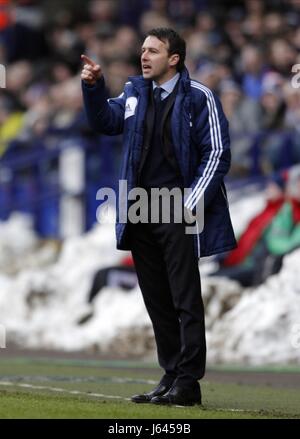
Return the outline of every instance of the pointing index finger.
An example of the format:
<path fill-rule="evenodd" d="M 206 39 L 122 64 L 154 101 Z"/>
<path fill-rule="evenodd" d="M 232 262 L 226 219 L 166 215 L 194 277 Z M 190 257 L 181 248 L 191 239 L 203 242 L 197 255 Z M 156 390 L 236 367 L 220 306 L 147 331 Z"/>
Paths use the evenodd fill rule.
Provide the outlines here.
<path fill-rule="evenodd" d="M 82 54 L 81 57 L 81 58 L 83 61 L 84 62 L 88 64 L 93 67 L 97 66 L 96 65 L 96 63 L 88 57 L 86 55 Z"/>

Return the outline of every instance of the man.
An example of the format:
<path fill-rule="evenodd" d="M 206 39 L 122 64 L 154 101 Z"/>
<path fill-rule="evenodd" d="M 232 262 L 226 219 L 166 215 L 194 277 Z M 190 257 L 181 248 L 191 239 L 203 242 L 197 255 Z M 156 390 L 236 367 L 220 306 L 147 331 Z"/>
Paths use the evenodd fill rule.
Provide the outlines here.
<path fill-rule="evenodd" d="M 184 64 L 186 51 L 185 41 L 172 29 L 155 29 L 149 32 L 142 46 L 141 60 L 142 76 L 130 77 L 121 95 L 117 98 L 107 100 L 101 67 L 83 55 L 84 66 L 82 76 L 84 102 L 89 122 L 96 131 L 111 135 L 124 133 L 124 157 L 120 179 L 128 182 L 128 191 L 137 186 L 141 186 L 149 193 L 152 188 L 190 188 L 190 193 L 185 199 L 184 204 L 189 213 L 194 213 L 198 204 L 204 199 L 205 215 L 203 233 L 187 234 L 185 222 L 177 223 L 172 219 L 168 224 L 162 221 L 146 223 L 122 223 L 118 214 L 116 228 L 118 249 L 131 249 L 143 298 L 152 322 L 157 346 L 159 364 L 165 372 L 157 387 L 150 392 L 133 396 L 132 401 L 137 403 L 172 404 L 188 405 L 201 404 L 201 391 L 198 381 L 204 376 L 206 356 L 204 314 L 201 292 L 198 258 L 230 250 L 236 246 L 230 219 L 223 177 L 229 171 L 230 159 L 228 125 L 219 101 L 210 90 L 199 83 L 191 80 Z"/>

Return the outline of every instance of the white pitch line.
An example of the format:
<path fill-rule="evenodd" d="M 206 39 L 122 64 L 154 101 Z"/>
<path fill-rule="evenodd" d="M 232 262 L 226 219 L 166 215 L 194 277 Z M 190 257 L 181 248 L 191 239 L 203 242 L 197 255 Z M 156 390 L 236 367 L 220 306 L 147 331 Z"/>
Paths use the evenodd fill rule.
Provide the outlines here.
<path fill-rule="evenodd" d="M 41 386 L 33 385 L 26 383 L 18 384 L 20 383 L 8 382 L 0 381 L 0 386 L 11 386 L 24 388 L 36 390 L 46 390 L 54 392 L 63 393 L 74 395 L 92 396 L 98 398 L 117 399 L 127 401 L 131 401 L 131 399 L 116 395 L 108 395 L 97 393 L 89 393 L 76 390 L 69 390 L 61 388 L 45 386 Z M 259 412 L 259 410 L 246 410 L 242 409 L 222 408 L 212 408 L 212 410 L 218 411 L 222 411 L 243 412 L 245 413 L 250 412 Z M 175 405 L 175 407 L 182 408 L 186 408 L 185 406 Z"/>
<path fill-rule="evenodd" d="M 131 399 L 116 395 L 108 395 L 97 393 L 91 393 L 83 392 L 75 390 L 69 390 L 60 388 L 45 386 L 41 386 L 33 385 L 25 383 L 22 384 L 10 382 L 1 382 L 0 380 L 0 385 L 5 386 L 12 386 L 30 389 L 37 390 L 46 390 L 54 392 L 58 392 L 62 393 L 63 392 L 68 394 L 90 396 L 98 398 L 116 399 L 128 401 L 131 401 Z M 183 406 L 176 405 L 176 407 L 183 408 Z"/>
<path fill-rule="evenodd" d="M 34 377 L 34 381 L 40 382 L 55 381 L 74 382 L 91 383 L 105 381 L 103 382 L 123 383 L 128 384 L 126 383 L 157 385 L 157 381 L 153 380 L 149 380 L 132 378 L 116 377 L 114 376 L 110 378 L 96 377 L 67 377 L 45 376 L 34 376 L 36 377 L 28 376 L 2 376 L 0 378 L 0 382 L 2 381 L 9 380 L 9 382 L 15 382 L 29 380 L 31 382 Z"/>
<path fill-rule="evenodd" d="M 9 382 L 0 382 L 1 387 L 2 386 L 11 386 L 25 388 L 37 390 L 46 390 L 54 392 L 82 395 L 86 396 L 90 396 L 99 398 L 120 399 L 125 400 L 129 400 L 130 402 L 130 398 L 126 398 L 116 395 L 108 395 L 97 393 L 91 393 L 83 392 L 75 390 L 69 390 L 61 388 L 45 386 L 40 386 L 23 383 L 22 384 Z"/>

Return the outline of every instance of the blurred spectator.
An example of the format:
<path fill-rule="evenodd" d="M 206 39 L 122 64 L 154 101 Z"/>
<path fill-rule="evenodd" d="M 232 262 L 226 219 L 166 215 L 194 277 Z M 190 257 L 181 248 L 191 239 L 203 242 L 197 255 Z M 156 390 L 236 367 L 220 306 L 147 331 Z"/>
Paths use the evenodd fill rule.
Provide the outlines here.
<path fill-rule="evenodd" d="M 283 256 L 300 247 L 300 167 L 296 166 L 290 170 L 288 176 L 284 173 L 273 175 L 266 188 L 266 206 L 262 212 L 253 218 L 239 239 L 237 249 L 232 251 L 220 261 L 220 269 L 211 275 L 224 276 L 238 281 L 245 287 L 258 285 L 266 280 L 269 276 L 278 272 L 282 265 Z"/>
<path fill-rule="evenodd" d="M 104 0 L 92 0 L 89 4 L 89 14 L 92 21 L 96 22 L 100 25 L 102 24 L 106 25 L 108 23 L 116 23 L 117 17 L 118 1 Z"/>
<path fill-rule="evenodd" d="M 209 88 L 217 93 L 220 82 L 220 76 L 218 75 L 217 64 L 212 62 L 206 62 L 198 68 L 194 76 L 196 80 L 202 83 Z"/>
<path fill-rule="evenodd" d="M 9 5 L 10 1 L 8 0 L 1 0 L 0 3 L 0 29 L 1 33 L 3 31 L 9 27 L 11 23 L 9 9 Z"/>
<path fill-rule="evenodd" d="M 300 135 L 300 88 L 295 88 L 291 86 L 290 82 L 285 82 L 283 89 L 283 95 L 286 105 L 285 122 L 287 127 L 297 131 Z"/>
<path fill-rule="evenodd" d="M 6 77 L 6 85 L 8 90 L 12 93 L 17 96 L 27 88 L 33 78 L 33 72 L 34 66 L 28 61 L 22 60 L 24 61 L 19 61 L 9 65 L 7 68 Z"/>
<path fill-rule="evenodd" d="M 104 287 L 116 287 L 120 288 L 124 290 L 130 290 L 134 288 L 137 284 L 137 276 L 132 257 L 129 256 L 122 259 L 118 265 L 111 266 L 103 268 L 97 271 L 94 276 L 90 290 L 88 294 L 88 303 L 91 303 Z"/>
<path fill-rule="evenodd" d="M 0 158 L 5 152 L 8 146 L 10 141 L 14 139 L 19 133 L 22 127 L 23 123 L 23 115 L 22 111 L 15 106 L 13 101 L 8 97 L 4 95 L 0 95 Z"/>
<path fill-rule="evenodd" d="M 119 6 L 120 21 L 126 26 L 130 26 L 135 29 L 138 27 L 140 18 L 142 14 L 149 6 L 149 2 L 146 0 L 132 0 L 129 2 L 121 2 Z"/>
<path fill-rule="evenodd" d="M 258 103 L 254 100 L 244 95 L 239 85 L 232 80 L 225 80 L 221 82 L 220 89 L 220 96 L 224 111 L 229 123 L 231 141 L 232 163 L 230 171 L 230 175 L 237 177 L 238 176 L 242 177 L 248 174 L 251 166 L 250 159 L 250 151 L 254 137 L 260 128 L 260 116 L 259 112 L 260 108 Z"/>
<path fill-rule="evenodd" d="M 140 22 L 140 31 L 143 36 L 147 34 L 151 29 L 161 27 L 172 27 L 172 23 L 166 15 L 162 15 L 159 11 L 149 10 L 142 15 Z"/>
<path fill-rule="evenodd" d="M 138 36 L 135 30 L 127 26 L 127 27 L 123 26 L 118 29 L 115 35 L 115 48 L 117 51 L 116 56 L 125 57 L 128 61 L 134 57 L 139 53 L 140 49 L 139 41 Z"/>
<path fill-rule="evenodd" d="M 273 264 L 272 270 L 267 273 L 264 269 L 264 265 L 269 252 L 266 245 L 265 238 L 267 233 L 280 210 L 284 204 L 285 198 L 286 177 L 282 174 L 274 174 L 267 184 L 265 192 L 266 201 L 266 205 L 262 212 L 255 216 L 250 222 L 238 240 L 238 247 L 225 256 L 220 259 L 220 266 L 218 270 L 210 275 L 215 276 L 224 276 L 236 280 L 246 287 L 257 285 L 264 281 L 269 275 L 276 272 L 281 267 L 281 259 Z"/>
<path fill-rule="evenodd" d="M 129 256 L 121 259 L 120 263 L 112 266 L 101 268 L 94 274 L 91 286 L 88 293 L 87 303 L 92 307 L 83 315 L 78 320 L 78 324 L 80 325 L 84 324 L 92 318 L 94 314 L 93 306 L 95 299 L 105 287 L 116 288 L 126 291 L 130 291 L 137 286 L 138 282 L 136 272 L 133 261 L 132 256 Z"/>
<path fill-rule="evenodd" d="M 289 75 L 292 67 L 295 62 L 296 55 L 297 53 L 295 49 L 286 39 L 282 38 L 276 38 L 271 42 L 270 47 L 270 62 L 271 68 L 284 75 Z"/>
<path fill-rule="evenodd" d="M 137 73 L 135 67 L 130 64 L 121 60 L 117 61 L 117 60 L 112 62 L 108 65 L 107 72 L 107 84 L 110 90 L 111 96 L 118 96 L 122 91 L 124 87 L 124 83 L 127 82 L 129 76 L 135 75 Z"/>
<path fill-rule="evenodd" d="M 262 95 L 260 101 L 260 121 L 261 125 L 252 149 L 252 155 L 254 166 L 253 173 L 263 173 L 266 175 L 272 172 L 295 165 L 299 159 L 299 141 L 298 137 L 288 124 L 287 113 L 287 93 L 284 94 L 284 80 L 282 76 L 275 72 L 271 72 L 265 75 L 262 85 Z M 293 110 L 289 109 L 289 118 L 291 118 L 291 114 L 296 115 L 294 107 Z M 290 101 L 290 105 L 294 104 L 294 100 Z"/>
<path fill-rule="evenodd" d="M 262 89 L 262 81 L 265 70 L 264 61 L 262 52 L 260 48 L 252 45 L 247 45 L 242 49 L 241 56 L 241 69 L 243 74 L 242 77 L 242 85 L 244 93 L 249 97 L 254 99 L 258 99 L 261 97 Z"/>
<path fill-rule="evenodd" d="M 38 1 L 33 0 L 29 0 L 25 2 L 17 2 L 7 1 L 3 4 L 8 8 L 3 12 L 5 15 L 5 24 L 2 28 L 1 34 L 1 38 L 4 43 L 6 52 L 6 59 L 10 62 L 12 62 L 24 59 L 33 61 L 47 56 L 48 47 L 47 46 L 43 29 L 44 23 L 44 17 L 42 8 Z"/>
<path fill-rule="evenodd" d="M 267 250 L 273 258 L 278 260 L 300 246 L 300 167 L 298 166 L 290 170 L 287 189 L 287 200 L 282 207 L 272 222 L 271 226 L 268 229 L 265 234 L 265 238 Z"/>

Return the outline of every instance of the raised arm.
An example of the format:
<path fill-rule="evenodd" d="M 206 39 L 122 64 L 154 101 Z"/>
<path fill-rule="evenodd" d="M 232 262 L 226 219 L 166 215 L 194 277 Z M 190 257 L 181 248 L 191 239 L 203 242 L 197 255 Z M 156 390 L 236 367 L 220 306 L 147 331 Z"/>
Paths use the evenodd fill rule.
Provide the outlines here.
<path fill-rule="evenodd" d="M 112 135 L 120 134 L 123 132 L 126 95 L 124 91 L 118 98 L 108 99 L 107 93 L 101 67 L 85 55 L 82 55 L 81 58 L 84 63 L 81 75 L 82 83 L 82 88 L 84 104 L 88 120 L 91 126 L 95 131 L 103 134 Z"/>

